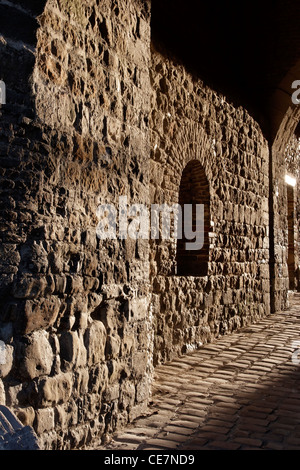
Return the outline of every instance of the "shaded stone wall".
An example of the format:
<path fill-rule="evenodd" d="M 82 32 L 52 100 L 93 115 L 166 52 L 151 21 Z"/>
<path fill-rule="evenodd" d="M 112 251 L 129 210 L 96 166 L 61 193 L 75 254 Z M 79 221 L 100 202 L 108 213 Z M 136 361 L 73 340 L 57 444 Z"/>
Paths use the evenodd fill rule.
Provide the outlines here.
<path fill-rule="evenodd" d="M 287 113 L 279 129 L 276 137 L 270 148 L 270 176 L 271 180 L 270 191 L 270 218 L 271 216 L 270 230 L 271 276 L 271 311 L 274 312 L 284 310 L 288 305 L 289 277 L 288 262 L 289 230 L 288 229 L 288 208 L 287 185 L 285 179 L 288 169 L 291 170 L 287 161 L 287 151 L 293 139 L 293 131 L 291 131 L 291 122 L 289 122 L 289 113 Z M 295 239 L 297 239 L 297 234 L 295 230 Z M 289 171 L 292 175 L 294 173 Z"/>
<path fill-rule="evenodd" d="M 270 312 L 269 225 L 269 148 L 259 126 L 245 109 L 238 107 L 197 79 L 182 66 L 150 45 L 150 2 L 139 0 L 75 0 L 48 0 L 41 16 L 35 45 L 36 16 L 43 11 L 18 12 L 29 20 L 16 38 L 1 38 L 0 51 L 7 91 L 7 105 L 1 107 L 1 187 L 0 340 L 5 343 L 6 362 L 0 365 L 0 401 L 15 411 L 23 423 L 34 427 L 43 448 L 62 449 L 81 447 L 96 436 L 106 436 L 145 411 L 150 396 L 153 366 L 190 351 L 213 339 L 259 319 Z M 195 201 L 205 203 L 205 251 L 196 254 L 206 267 L 196 275 L 177 275 L 177 239 L 126 239 L 100 240 L 96 234 L 98 205 L 113 204 L 118 208 L 119 196 L 126 196 L 128 203 L 168 205 L 188 202 L 190 191 Z M 280 184 L 270 189 L 280 196 L 274 203 L 274 244 L 276 252 L 276 307 L 285 305 L 287 291 L 286 236 L 286 189 L 281 179 Z M 285 166 L 281 152 L 272 169 L 273 179 Z M 180 245 L 180 260 L 185 259 Z"/>
<path fill-rule="evenodd" d="M 153 49 L 151 79 L 153 90 L 151 122 L 151 202 L 157 204 L 178 204 L 179 188 L 182 173 L 189 161 L 197 159 L 205 170 L 210 189 L 210 226 L 209 230 L 210 250 L 207 276 L 176 276 L 176 242 L 166 240 L 152 241 L 151 256 L 151 273 L 153 285 L 154 345 L 154 364 L 170 360 L 178 354 L 191 350 L 212 339 L 256 320 L 269 312 L 270 300 L 269 282 L 268 193 L 268 146 L 258 125 L 243 108 L 236 108 L 185 70 L 183 66 L 172 61 Z"/>
<path fill-rule="evenodd" d="M 288 206 L 288 210 L 290 213 L 290 217 L 287 217 L 290 231 L 290 241 L 294 240 L 294 258 L 288 268 L 292 271 L 294 289 L 300 291 L 300 235 L 299 237 L 300 229 L 300 189 L 299 185 L 300 167 L 300 138 L 293 135 L 285 150 L 285 155 L 286 173 L 296 179 L 296 183 L 295 187 L 286 187 L 288 192 L 290 188 L 290 197 L 287 202 Z"/>
<path fill-rule="evenodd" d="M 272 297 L 273 306 L 272 309 L 275 312 L 287 308 L 287 303 L 289 286 L 288 263 L 287 265 L 288 255 L 288 234 L 287 211 L 287 188 L 284 178 L 286 170 L 286 166 L 284 158 L 284 150 L 282 147 L 279 151 L 273 151 L 273 183 L 272 187 L 273 197 L 274 231 L 274 279 L 273 283 L 274 289 Z"/>
<path fill-rule="evenodd" d="M 20 89 L 20 78 L 25 71 L 13 68 L 19 61 L 19 55 L 27 52 L 4 48 L 3 57 L 12 76 L 3 77 L 8 85 L 8 106 L 1 109 L 1 119 L 5 122 L 1 140 L 2 162 L 2 211 L 3 219 L 0 339 L 6 343 L 7 359 L 0 371 L 1 400 L 16 411 L 23 422 L 34 427 L 44 448 L 68 448 L 82 445 L 96 435 L 105 435 L 142 412 L 147 403 L 151 373 L 151 356 L 150 351 L 148 243 L 141 240 L 99 240 L 96 236 L 98 204 L 117 203 L 119 195 L 126 195 L 129 202 L 148 202 L 148 120 L 150 101 L 149 67 L 150 51 L 150 14 L 148 2 L 133 0 L 118 2 L 112 0 L 98 1 L 49 0 L 41 17 L 35 56 L 31 52 L 24 88 Z M 29 112 L 25 113 L 21 99 L 14 108 L 10 96 L 17 91 L 29 101 Z"/>
<path fill-rule="evenodd" d="M 298 182 L 296 191 L 295 212 L 295 244 L 296 248 L 295 249 L 296 253 L 295 260 L 295 266 L 296 270 L 295 277 L 296 278 L 295 287 L 299 293 L 300 291 L 300 191 L 299 184 Z"/>

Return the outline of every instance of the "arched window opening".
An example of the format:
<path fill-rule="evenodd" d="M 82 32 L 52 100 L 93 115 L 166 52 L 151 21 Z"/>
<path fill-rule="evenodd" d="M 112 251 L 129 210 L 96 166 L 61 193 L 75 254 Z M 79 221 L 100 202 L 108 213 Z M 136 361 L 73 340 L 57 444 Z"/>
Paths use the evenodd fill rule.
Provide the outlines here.
<path fill-rule="evenodd" d="M 182 237 L 177 239 L 177 275 L 184 276 L 206 276 L 208 271 L 209 251 L 209 238 L 210 216 L 210 197 L 208 181 L 203 166 L 196 160 L 192 160 L 185 168 L 182 174 L 179 191 L 179 204 L 182 210 Z M 200 249 L 187 249 L 192 240 L 186 238 L 186 228 L 184 224 L 185 219 L 184 215 L 189 206 L 192 205 L 192 229 L 196 233 L 195 238 L 199 236 L 199 231 L 202 231 L 203 245 Z M 196 211 L 197 205 L 204 205 L 204 212 Z"/>

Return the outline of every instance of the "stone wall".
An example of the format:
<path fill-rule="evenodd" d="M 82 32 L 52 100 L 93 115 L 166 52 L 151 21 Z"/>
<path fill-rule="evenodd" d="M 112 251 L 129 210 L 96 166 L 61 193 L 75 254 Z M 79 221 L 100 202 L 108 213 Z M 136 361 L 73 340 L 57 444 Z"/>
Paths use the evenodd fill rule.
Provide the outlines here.
<path fill-rule="evenodd" d="M 278 131 L 275 139 L 270 148 L 270 177 L 271 181 L 270 190 L 270 215 L 271 219 L 270 224 L 270 244 L 271 262 L 270 266 L 271 278 L 271 311 L 274 312 L 286 309 L 288 306 L 289 290 L 290 290 L 288 261 L 289 251 L 288 249 L 289 243 L 288 204 L 288 186 L 285 180 L 286 173 L 294 175 L 293 166 L 288 162 L 287 155 L 291 144 L 293 148 L 292 153 L 295 151 L 294 144 L 294 136 L 289 125 L 289 113 L 287 113 Z M 296 227 L 295 228 L 295 241 L 298 237 Z"/>
<path fill-rule="evenodd" d="M 189 161 L 196 160 L 203 166 L 209 184 L 210 205 L 209 250 L 208 275 L 192 276 L 176 276 L 176 242 L 172 240 L 153 240 L 151 251 L 151 273 L 153 286 L 154 344 L 154 365 L 169 360 L 181 353 L 190 351 L 204 343 L 254 321 L 269 313 L 270 299 L 269 281 L 268 194 L 268 146 L 258 125 L 242 107 L 236 108 L 222 96 L 218 94 L 194 77 L 182 66 L 153 48 L 151 78 L 153 89 L 151 124 L 151 202 L 157 204 L 177 204 L 182 173 Z"/>
<path fill-rule="evenodd" d="M 287 194 L 288 196 L 287 207 L 290 214 L 287 218 L 288 228 L 288 232 L 290 232 L 290 242 L 294 241 L 294 256 L 290 256 L 290 262 L 289 269 L 292 274 L 293 279 L 292 286 L 296 290 L 300 291 L 300 235 L 299 237 L 300 229 L 300 189 L 299 185 L 300 167 L 300 143 L 299 136 L 293 135 L 288 144 L 285 151 L 285 164 L 286 166 L 285 173 L 296 179 L 296 183 L 295 187 L 286 185 Z"/>
<path fill-rule="evenodd" d="M 81 448 L 96 436 L 104 438 L 145 411 L 150 396 L 153 367 L 260 318 L 270 312 L 270 225 L 269 148 L 258 124 L 246 110 L 210 88 L 167 54 L 150 44 L 150 2 L 143 0 L 49 0 L 40 4 L 40 11 L 22 11 L 15 5 L 24 26 L 17 37 L 1 37 L 0 51 L 7 91 L 7 105 L 1 107 L 1 187 L 0 340 L 5 343 L 5 364 L 0 364 L 0 402 L 13 409 L 24 424 L 32 426 L 39 436 L 41 447 L 47 449 Z M 129 204 L 168 204 L 204 203 L 204 247 L 185 258 L 183 244 L 175 239 L 123 238 L 100 240 L 96 232 L 99 219 L 98 205 L 113 204 L 118 208 L 119 196 L 126 196 Z M 281 251 L 275 266 L 280 309 L 287 294 L 286 247 L 286 213 L 274 218 L 275 248 Z M 285 187 L 280 179 L 279 197 L 274 204 L 275 211 L 283 209 Z M 282 156 L 272 170 L 273 177 L 284 162 Z M 35 44 L 36 17 L 42 10 L 37 35 Z"/>
<path fill-rule="evenodd" d="M 296 250 L 295 265 L 296 271 L 295 275 L 296 279 L 296 284 L 295 286 L 298 292 L 300 292 L 300 234 L 300 189 L 299 184 L 298 182 L 296 191 L 295 212 L 295 238 Z"/>
<path fill-rule="evenodd" d="M 148 3 L 136 0 L 116 1 L 89 1 L 49 0 L 39 22 L 36 51 L 9 49 L 9 44 L 2 44 L 2 53 L 11 75 L 3 77 L 8 87 L 8 105 L 1 108 L 1 118 L 5 123 L 1 137 L 2 169 L 2 191 L 1 302 L 0 339 L 6 343 L 6 364 L 0 367 L 0 400 L 15 410 L 24 423 L 32 425 L 39 436 L 43 448 L 63 449 L 81 446 L 94 436 L 106 435 L 144 411 L 149 395 L 151 372 L 148 243 L 141 240 L 99 240 L 96 235 L 98 204 L 117 203 L 119 195 L 126 195 L 129 202 L 148 202 L 148 120 L 150 101 L 149 67 L 150 53 L 150 11 Z M 18 69 L 14 67 L 25 54 L 27 69 L 24 88 L 20 91 L 20 77 L 25 76 L 21 62 Z M 12 96 L 19 90 L 19 96 L 12 105 Z M 27 99 L 28 113 L 21 101 Z"/>

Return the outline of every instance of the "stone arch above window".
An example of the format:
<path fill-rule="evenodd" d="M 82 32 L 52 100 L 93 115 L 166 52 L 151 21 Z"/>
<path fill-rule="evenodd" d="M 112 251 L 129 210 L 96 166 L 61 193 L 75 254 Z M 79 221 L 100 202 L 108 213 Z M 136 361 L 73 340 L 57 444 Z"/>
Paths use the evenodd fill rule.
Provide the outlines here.
<path fill-rule="evenodd" d="M 184 276 L 206 276 L 208 271 L 209 251 L 209 238 L 210 216 L 210 197 L 209 184 L 203 167 L 198 160 L 191 160 L 184 169 L 182 175 L 179 190 L 179 204 L 182 210 L 182 238 L 178 238 L 177 243 L 177 251 L 176 255 L 177 267 L 177 275 Z M 204 243 L 202 248 L 198 250 L 192 250 L 186 249 L 186 243 L 192 241 L 185 238 L 184 221 L 184 216 L 185 206 L 193 204 L 193 230 L 195 231 L 198 226 L 200 230 L 204 230 Z M 204 205 L 204 224 L 196 220 L 196 205 Z"/>

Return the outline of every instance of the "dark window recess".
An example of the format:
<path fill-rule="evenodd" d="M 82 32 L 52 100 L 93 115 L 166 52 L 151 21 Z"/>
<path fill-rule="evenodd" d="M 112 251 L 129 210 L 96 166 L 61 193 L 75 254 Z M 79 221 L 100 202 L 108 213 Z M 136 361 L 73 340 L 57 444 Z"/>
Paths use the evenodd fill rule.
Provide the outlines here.
<path fill-rule="evenodd" d="M 183 171 L 179 191 L 179 203 L 182 209 L 182 238 L 177 240 L 177 275 L 184 276 L 206 276 L 208 271 L 209 251 L 209 238 L 210 216 L 210 197 L 208 181 L 203 166 L 196 160 L 191 160 Z M 193 210 L 192 224 L 194 232 L 197 226 L 202 231 L 204 227 L 204 246 L 199 250 L 186 250 L 186 243 L 193 241 L 185 239 L 184 222 L 184 206 L 188 204 L 193 204 Z M 204 224 L 196 220 L 196 204 L 204 204 Z"/>

